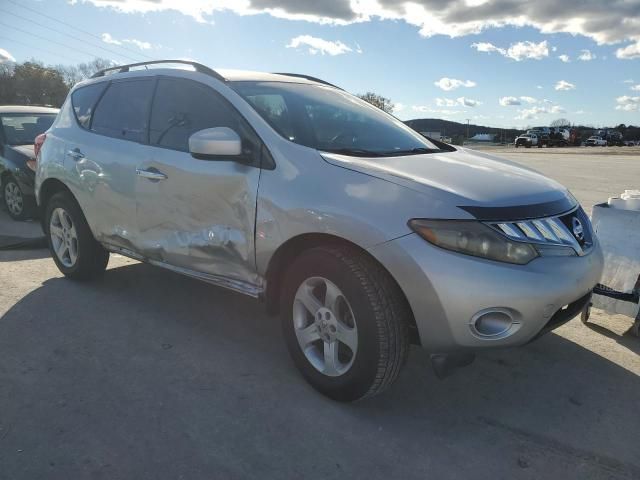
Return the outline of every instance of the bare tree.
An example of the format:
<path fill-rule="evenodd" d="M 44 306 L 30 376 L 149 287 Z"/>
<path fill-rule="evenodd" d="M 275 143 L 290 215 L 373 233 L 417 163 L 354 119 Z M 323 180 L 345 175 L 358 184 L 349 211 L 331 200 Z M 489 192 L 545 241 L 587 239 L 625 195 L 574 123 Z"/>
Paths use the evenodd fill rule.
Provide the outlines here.
<path fill-rule="evenodd" d="M 553 121 L 550 125 L 552 127 L 566 127 L 571 125 L 571 123 L 568 119 L 562 118 Z"/>
<path fill-rule="evenodd" d="M 67 86 L 71 87 L 77 83 L 91 76 L 98 71 L 116 65 L 112 60 L 101 58 L 95 58 L 94 60 L 76 65 L 59 65 L 55 67 L 62 75 Z"/>
<path fill-rule="evenodd" d="M 395 106 L 390 99 L 374 93 L 372 92 L 368 92 L 364 94 L 357 94 L 358 97 L 367 102 L 379 108 L 387 113 L 392 113 Z"/>

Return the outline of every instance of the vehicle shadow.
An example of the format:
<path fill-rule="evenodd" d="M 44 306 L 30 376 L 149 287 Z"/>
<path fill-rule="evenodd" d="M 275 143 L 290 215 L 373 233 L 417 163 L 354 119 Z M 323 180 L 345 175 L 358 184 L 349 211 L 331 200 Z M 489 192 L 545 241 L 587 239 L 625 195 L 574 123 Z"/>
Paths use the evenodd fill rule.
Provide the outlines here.
<path fill-rule="evenodd" d="M 394 388 L 383 395 L 351 405 L 338 404 L 319 395 L 305 383 L 288 358 L 277 318 L 268 317 L 256 300 L 139 263 L 109 269 L 102 280 L 90 284 L 52 277 L 22 299 L 0 317 L 0 463 L 8 477 L 72 478 L 90 474 L 97 478 L 198 478 L 216 476 L 220 478 L 539 478 L 640 478 L 638 459 L 638 401 L 640 394 L 639 365 L 623 367 L 553 332 L 527 347 L 482 354 L 474 364 L 439 382 L 430 370 L 428 354 L 416 347 Z"/>
<path fill-rule="evenodd" d="M 640 338 L 633 337 L 630 327 L 622 336 L 617 333 L 612 331 L 607 328 L 592 322 L 588 322 L 586 327 L 599 334 L 614 340 L 621 345 L 638 355 L 640 355 Z M 634 321 L 629 318 L 630 323 Z"/>

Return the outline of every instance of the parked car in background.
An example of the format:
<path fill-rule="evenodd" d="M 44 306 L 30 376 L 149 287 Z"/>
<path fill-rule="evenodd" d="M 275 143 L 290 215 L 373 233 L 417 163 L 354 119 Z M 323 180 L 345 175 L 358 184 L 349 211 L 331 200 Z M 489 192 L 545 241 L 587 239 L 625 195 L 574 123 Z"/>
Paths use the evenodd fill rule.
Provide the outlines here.
<path fill-rule="evenodd" d="M 587 215 L 566 188 L 536 172 L 489 155 L 427 139 L 391 115 L 322 80 L 304 75 L 213 70 L 191 61 L 157 61 L 108 69 L 75 86 L 43 143 L 36 174 L 36 191 L 51 254 L 59 270 L 69 278 L 87 280 L 103 274 L 112 251 L 263 300 L 269 312 L 280 313 L 284 338 L 295 365 L 314 388 L 337 401 L 353 401 L 381 393 L 395 381 L 407 357 L 411 341 L 430 351 L 432 365 L 439 377 L 471 361 L 477 350 L 524 345 L 578 315 L 587 305 L 603 270 L 603 256 Z M 195 69 L 139 68 L 153 63 L 187 63 Z"/>
<path fill-rule="evenodd" d="M 45 107 L 29 106 L 0 106 L 0 180 L 2 188 L 4 202 L 10 216 L 16 220 L 23 220 L 33 216 L 36 212 L 36 205 L 34 193 L 34 186 L 36 162 L 36 156 L 34 150 L 34 144 L 36 137 L 44 132 L 50 127 L 58 113 L 58 109 Z"/>
<path fill-rule="evenodd" d="M 585 146 L 589 147 L 590 146 L 601 146 L 606 147 L 607 145 L 607 140 L 599 136 L 590 136 L 585 143 Z"/>
<path fill-rule="evenodd" d="M 533 146 L 542 146 L 539 143 L 538 135 L 534 133 L 525 133 L 516 138 L 515 143 L 515 148 L 521 147 L 530 148 Z"/>

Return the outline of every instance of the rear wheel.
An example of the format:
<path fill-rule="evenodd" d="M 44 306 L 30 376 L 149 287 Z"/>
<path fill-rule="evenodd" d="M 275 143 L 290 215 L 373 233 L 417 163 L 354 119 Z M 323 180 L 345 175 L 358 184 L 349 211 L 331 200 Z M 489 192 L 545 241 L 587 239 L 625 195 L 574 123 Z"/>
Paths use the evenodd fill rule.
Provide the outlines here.
<path fill-rule="evenodd" d="M 10 216 L 15 220 L 24 220 L 32 217 L 35 211 L 34 200 L 29 196 L 25 195 L 16 180 L 12 176 L 8 176 L 3 183 L 3 197 L 5 205 Z"/>
<path fill-rule="evenodd" d="M 395 381 L 407 357 L 409 345 L 409 309 L 399 288 L 386 272 L 373 260 L 352 247 L 335 246 L 310 249 L 299 256 L 287 271 L 282 298 L 282 326 L 287 345 L 294 362 L 307 381 L 317 390 L 335 400 L 342 401 L 354 401 L 381 393 Z"/>
<path fill-rule="evenodd" d="M 54 195 L 46 205 L 44 225 L 51 254 L 59 270 L 67 277 L 80 280 L 88 280 L 98 277 L 105 271 L 109 258 L 109 254 L 94 238 L 79 206 L 73 197 L 67 192 L 61 192 Z"/>

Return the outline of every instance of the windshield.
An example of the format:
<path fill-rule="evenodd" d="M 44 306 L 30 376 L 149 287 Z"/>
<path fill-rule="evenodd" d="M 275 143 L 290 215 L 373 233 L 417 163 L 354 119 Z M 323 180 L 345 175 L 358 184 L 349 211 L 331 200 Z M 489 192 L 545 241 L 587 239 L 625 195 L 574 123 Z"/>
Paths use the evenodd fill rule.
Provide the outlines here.
<path fill-rule="evenodd" d="M 352 95 L 335 88 L 317 85 L 275 82 L 244 82 L 234 82 L 230 85 L 283 137 L 293 142 L 318 150 L 356 156 L 386 156 L 419 154 L 440 151 L 436 146 L 400 121 Z"/>
<path fill-rule="evenodd" d="M 5 143 L 9 145 L 31 145 L 35 142 L 35 137 L 49 129 L 56 117 L 56 114 L 5 114 L 0 117 L 0 124 L 4 133 Z"/>

